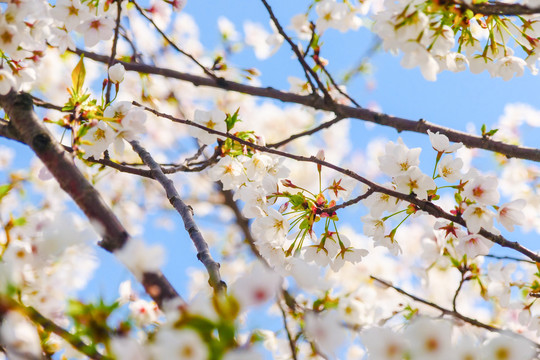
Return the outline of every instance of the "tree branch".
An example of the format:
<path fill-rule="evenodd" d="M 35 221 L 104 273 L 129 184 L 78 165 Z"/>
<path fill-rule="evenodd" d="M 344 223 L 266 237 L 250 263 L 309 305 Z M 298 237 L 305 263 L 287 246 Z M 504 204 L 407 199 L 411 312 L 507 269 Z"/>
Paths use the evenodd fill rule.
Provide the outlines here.
<path fill-rule="evenodd" d="M 476 14 L 487 15 L 497 15 L 502 16 L 506 15 L 510 16 L 527 15 L 537 14 L 540 13 L 540 7 L 537 6 L 533 7 L 517 3 L 506 3 L 498 1 L 489 2 L 474 4 L 469 4 L 464 1 L 455 1 L 454 3 L 472 11 Z"/>
<path fill-rule="evenodd" d="M 116 0 L 117 6 L 117 18 L 116 18 L 114 34 L 112 47 L 107 68 L 109 69 L 113 64 L 114 66 L 114 61 L 116 56 L 117 48 L 119 33 L 121 17 L 121 11 L 122 9 L 121 4 L 121 0 Z M 108 77 L 108 79 L 106 91 L 105 102 L 107 105 L 110 101 L 110 96 L 112 83 Z"/>
<path fill-rule="evenodd" d="M 97 352 L 95 348 L 90 346 L 82 341 L 81 338 L 69 332 L 44 316 L 35 309 L 24 305 L 4 295 L 0 295 L 0 304 L 3 311 L 6 308 L 20 312 L 27 316 L 30 320 L 39 325 L 46 331 L 56 334 L 68 343 L 75 349 L 81 353 L 89 357 L 90 359 L 101 360 L 112 359 Z"/>
<path fill-rule="evenodd" d="M 377 277 L 370 275 L 370 278 L 386 286 L 391 288 L 400 293 L 416 301 L 428 306 L 436 309 L 440 311 L 444 315 L 448 315 L 461 320 L 474 326 L 482 328 L 492 332 L 496 332 L 510 336 L 518 336 L 525 339 L 537 348 L 540 348 L 540 344 L 537 343 L 523 336 L 523 335 L 506 330 L 495 327 L 481 322 L 475 319 L 467 317 L 456 311 L 450 310 L 442 307 L 436 304 L 411 294 L 391 284 L 390 282 L 380 279 Z"/>
<path fill-rule="evenodd" d="M 290 46 L 296 57 L 300 63 L 305 72 L 309 73 L 313 78 L 316 82 L 319 89 L 323 93 L 325 102 L 330 105 L 335 105 L 335 104 L 331 96 L 317 74 L 306 62 L 300 51 L 297 46 L 290 38 L 285 32 L 283 28 L 274 14 L 270 6 L 266 0 L 261 0 L 263 4 L 267 10 L 272 21 L 276 27 L 281 36 L 285 39 Z"/>
<path fill-rule="evenodd" d="M 269 87 L 257 87 L 223 79 L 217 80 L 144 64 L 121 62 L 127 70 L 150 74 L 154 74 L 189 82 L 197 86 L 207 86 L 266 98 L 270 98 L 289 103 L 301 104 L 315 109 L 334 112 L 335 110 L 340 116 L 372 122 L 380 125 L 395 128 L 398 132 L 407 131 L 426 134 L 428 130 L 446 135 L 450 141 L 463 143 L 467 147 L 487 150 L 499 153 L 509 158 L 518 158 L 540 162 L 540 149 L 513 145 L 470 134 L 428 122 L 422 119 L 416 121 L 393 116 L 377 112 L 364 108 L 358 108 L 340 104 L 328 105 L 321 98 L 311 95 L 300 95 L 282 91 Z M 77 49 L 76 54 L 85 54 L 86 57 L 99 62 L 107 63 L 108 57 L 83 50 Z"/>
<path fill-rule="evenodd" d="M 344 118 L 338 116 L 333 119 L 329 121 L 323 123 L 311 129 L 292 135 L 288 138 L 278 142 L 265 145 L 268 147 L 274 148 L 278 148 L 294 140 L 302 137 L 311 135 L 319 131 L 330 127 L 340 121 L 344 119 Z"/>
<path fill-rule="evenodd" d="M 149 21 L 152 25 L 160 34 L 167 43 L 177 51 L 190 59 L 209 76 L 215 79 L 219 79 L 214 73 L 209 70 L 203 65 L 193 56 L 180 48 L 171 40 L 169 38 L 157 25 L 152 19 L 145 14 L 143 9 L 138 5 L 136 1 L 130 0 L 130 1 L 136 8 L 141 15 Z"/>
<path fill-rule="evenodd" d="M 435 204 L 429 201 L 419 199 L 413 194 L 405 194 L 384 187 L 367 179 L 356 173 L 348 169 L 343 168 L 331 163 L 318 159 L 314 156 L 308 157 L 290 154 L 286 152 L 255 144 L 233 135 L 212 129 L 206 127 L 188 120 L 180 119 L 170 115 L 162 113 L 133 101 L 134 105 L 141 107 L 159 117 L 165 118 L 175 122 L 184 124 L 202 129 L 209 133 L 229 138 L 241 144 L 259 151 L 273 154 L 292 159 L 297 161 L 314 163 L 334 170 L 350 177 L 366 185 L 375 192 L 383 193 L 415 205 L 420 209 L 437 218 L 442 218 L 467 227 L 464 219 L 446 212 L 441 208 Z M 515 250 L 535 261 L 540 263 L 540 256 L 516 242 L 510 241 L 500 235 L 496 235 L 482 228 L 478 234 L 504 247 L 510 248 Z"/>
<path fill-rule="evenodd" d="M 154 179 L 158 181 L 165 190 L 170 203 L 175 208 L 182 218 L 185 228 L 197 250 L 197 259 L 203 263 L 206 268 L 209 275 L 209 283 L 216 293 L 222 292 L 226 290 L 226 286 L 225 282 L 221 280 L 219 269 L 220 265 L 214 261 L 210 253 L 209 248 L 193 218 L 192 212 L 192 208 L 184 203 L 177 191 L 172 180 L 166 177 L 158 163 L 152 157 L 148 151 L 141 146 L 137 140 L 131 140 L 130 143 L 134 151 L 138 154 L 141 159 L 151 170 Z"/>
<path fill-rule="evenodd" d="M 30 146 L 57 181 L 62 189 L 74 200 L 77 205 L 85 214 L 91 223 L 99 228 L 98 232 L 104 236 L 99 245 L 109 252 L 119 251 L 130 238 L 126 230 L 112 211 L 105 203 L 98 192 L 88 181 L 75 165 L 72 159 L 50 133 L 37 116 L 33 109 L 33 100 L 28 94 L 12 92 L 6 95 L 0 96 L 0 105 L 10 118 L 9 125 L 15 132 L 19 140 Z M 158 273 L 144 273 L 142 283 L 148 293 L 159 306 L 166 300 L 180 298 L 172 286 L 162 274 Z"/>

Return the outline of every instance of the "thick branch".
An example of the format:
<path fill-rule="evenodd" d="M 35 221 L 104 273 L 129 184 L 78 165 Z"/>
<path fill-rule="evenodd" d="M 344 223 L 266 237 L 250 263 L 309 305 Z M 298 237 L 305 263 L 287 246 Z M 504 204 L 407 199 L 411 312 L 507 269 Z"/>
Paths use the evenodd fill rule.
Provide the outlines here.
<path fill-rule="evenodd" d="M 185 228 L 197 250 L 197 257 L 205 266 L 209 275 L 209 283 L 216 292 L 226 291 L 226 284 L 221 279 L 219 270 L 220 264 L 214 261 L 209 251 L 209 247 L 193 218 L 191 207 L 185 204 L 181 198 L 174 185 L 173 181 L 168 178 L 162 171 L 160 166 L 152 157 L 147 150 L 142 147 L 136 139 L 129 142 L 134 150 L 138 154 L 141 159 L 151 170 L 154 179 L 158 181 L 164 189 L 171 205 L 175 208 L 182 218 Z"/>
<path fill-rule="evenodd" d="M 90 222 L 98 228 L 103 237 L 99 245 L 108 251 L 113 252 L 122 248 L 130 237 L 126 230 L 112 211 L 105 203 L 98 192 L 88 181 L 75 165 L 72 159 L 64 149 L 54 138 L 39 119 L 33 109 L 33 100 L 28 94 L 11 92 L 7 95 L 0 96 L 0 104 L 10 119 L 8 127 L 12 127 L 19 140 L 30 146 L 57 181 L 62 189 L 71 197 L 88 218 Z M 143 286 L 159 306 L 165 300 L 179 297 L 173 287 L 161 273 L 144 275 Z"/>
<path fill-rule="evenodd" d="M 207 86 L 262 97 L 276 99 L 288 103 L 294 103 L 304 105 L 315 109 L 329 111 L 336 111 L 340 116 L 362 120 L 394 128 L 399 132 L 406 131 L 426 134 L 428 130 L 446 135 L 452 142 L 460 142 L 471 148 L 477 148 L 496 152 L 511 158 L 520 158 L 540 162 L 540 149 L 513 145 L 508 144 L 479 136 L 472 135 L 428 122 L 422 119 L 417 121 L 401 118 L 380 113 L 364 108 L 360 108 L 337 104 L 330 105 L 326 103 L 319 97 L 311 95 L 306 96 L 282 91 L 269 87 L 258 87 L 222 79 L 217 80 L 144 64 L 121 62 L 127 70 L 143 73 L 154 74 L 189 82 L 197 86 Z M 108 62 L 109 57 L 82 50 L 77 50 L 76 54 L 83 54 L 88 58 L 104 63 Z"/>
<path fill-rule="evenodd" d="M 9 125 L 9 122 L 2 120 L 0 120 L 0 137 L 2 137 L 16 141 L 24 144 L 24 143 L 20 138 L 13 127 Z"/>

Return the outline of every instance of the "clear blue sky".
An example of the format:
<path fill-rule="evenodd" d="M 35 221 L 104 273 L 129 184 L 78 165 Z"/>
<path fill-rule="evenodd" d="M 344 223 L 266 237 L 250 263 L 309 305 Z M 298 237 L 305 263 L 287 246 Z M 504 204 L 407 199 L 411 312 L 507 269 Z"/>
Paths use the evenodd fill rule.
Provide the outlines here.
<path fill-rule="evenodd" d="M 373 91 L 367 91 L 365 79 L 360 77 L 349 86 L 349 93 L 363 106 L 375 100 L 381 107 L 383 112 L 411 119 L 423 119 L 464 131 L 467 122 L 474 122 L 478 129 L 483 122 L 490 127 L 503 112 L 505 104 L 515 102 L 524 102 L 540 108 L 538 93 L 540 77 L 531 76 L 527 69 L 525 76 L 506 82 L 499 78 L 492 78 L 486 73 L 474 75 L 467 72 L 456 74 L 446 72 L 439 75 L 437 82 L 426 82 L 418 69 L 406 70 L 399 65 L 399 58 L 380 52 L 373 59 L 374 70 L 373 77 L 377 85 Z M 242 24 L 245 20 L 260 21 L 270 30 L 266 9 L 259 1 L 234 0 L 189 0 L 184 11 L 194 16 L 199 26 L 201 41 L 209 50 L 218 46 L 217 17 L 225 16 L 235 23 L 238 31 L 243 31 Z M 360 29 L 358 33 L 344 35 L 335 30 L 328 30 L 323 37 L 324 45 L 321 55 L 330 61 L 329 69 L 339 78 L 343 71 L 353 65 L 372 43 L 372 35 L 365 29 Z M 242 67 L 257 67 L 262 71 L 261 80 L 263 85 L 288 90 L 287 75 L 302 76 L 299 65 L 292 59 L 289 47 L 285 43 L 275 56 L 262 62 L 257 60 L 249 48 L 232 58 L 233 62 Z M 191 245 L 188 252 L 185 246 L 188 239 L 179 233 L 183 231 L 181 224 L 173 233 L 152 227 L 147 229 L 145 236 L 147 240 L 165 243 L 176 260 L 163 269 L 181 293 L 185 293 L 185 285 L 180 268 L 193 267 L 203 268 L 195 257 L 195 251 Z M 121 281 L 128 272 L 100 249 L 102 259 L 107 265 L 97 271 L 97 280 L 85 293 L 94 295 L 116 290 L 116 284 L 104 283 L 103 279 Z M 376 127 L 368 132 L 361 121 L 353 121 L 353 136 L 359 140 L 360 146 L 364 146 L 368 137 L 379 135 L 395 140 L 397 134 L 393 129 Z M 287 26 L 292 15 L 304 11 L 307 7 L 300 1 L 275 1 L 270 1 L 279 17 Z M 15 148 L 17 152 L 15 167 L 25 167 L 30 155 L 25 147 L 0 138 L 0 144 Z M 401 135 L 410 146 L 428 146 L 427 136 L 405 133 Z M 538 147 L 539 132 L 535 130 L 527 134 L 525 139 L 526 145 Z M 0 181 L 6 176 L 0 172 Z"/>

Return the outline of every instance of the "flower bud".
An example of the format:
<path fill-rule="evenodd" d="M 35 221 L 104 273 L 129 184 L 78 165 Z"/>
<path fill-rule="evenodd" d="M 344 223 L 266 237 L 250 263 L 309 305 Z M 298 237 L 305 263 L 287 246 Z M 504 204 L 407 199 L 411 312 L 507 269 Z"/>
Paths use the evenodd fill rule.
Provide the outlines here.
<path fill-rule="evenodd" d="M 114 83 L 117 84 L 123 81 L 124 79 L 125 70 L 124 66 L 120 63 L 116 63 L 116 64 L 110 67 L 108 72 L 110 80 Z"/>

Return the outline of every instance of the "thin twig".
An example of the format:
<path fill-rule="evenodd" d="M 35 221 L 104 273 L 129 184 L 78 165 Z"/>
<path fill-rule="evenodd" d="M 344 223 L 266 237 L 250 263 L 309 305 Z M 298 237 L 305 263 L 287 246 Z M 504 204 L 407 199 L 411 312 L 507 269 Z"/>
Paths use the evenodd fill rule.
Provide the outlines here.
<path fill-rule="evenodd" d="M 310 74 L 316 82 L 319 88 L 323 94 L 325 101 L 329 104 L 335 104 L 331 96 L 317 74 L 306 62 L 302 54 L 296 45 L 285 32 L 283 28 L 278 20 L 274 14 L 272 9 L 266 0 L 261 0 L 268 12 L 270 17 L 277 29 L 280 34 L 287 42 L 290 46 L 296 57 L 302 66 L 302 68 Z"/>
<path fill-rule="evenodd" d="M 448 315 L 461 320 L 474 326 L 485 329 L 492 332 L 495 332 L 511 336 L 518 336 L 526 340 L 532 344 L 537 348 L 540 348 L 540 344 L 537 343 L 523 336 L 523 335 L 506 330 L 495 327 L 481 322 L 475 319 L 466 316 L 461 314 L 461 313 L 444 308 L 434 303 L 418 297 L 409 293 L 402 289 L 391 284 L 391 283 L 371 275 L 370 278 L 386 286 L 391 288 L 400 293 L 416 301 L 438 310 L 444 315 Z"/>
<path fill-rule="evenodd" d="M 294 103 L 304 105 L 315 109 L 327 111 L 335 111 L 343 117 L 352 118 L 394 128 L 399 132 L 407 131 L 426 134 L 428 129 L 434 133 L 438 132 L 445 135 L 453 142 L 462 142 L 466 147 L 482 149 L 499 153 L 509 158 L 517 158 L 540 162 L 540 149 L 509 144 L 485 137 L 473 135 L 429 122 L 423 119 L 417 120 L 411 120 L 381 113 L 364 108 L 360 108 L 339 104 L 328 105 L 319 98 L 312 95 L 301 95 L 282 91 L 269 87 L 259 87 L 222 79 L 217 80 L 146 64 L 123 62 L 119 61 L 127 70 L 150 74 L 154 74 L 189 82 L 197 86 L 205 86 L 252 95 L 260 97 L 276 99 L 288 103 Z M 74 53 L 84 54 L 86 58 L 101 62 L 107 63 L 109 57 L 78 49 Z"/>
<path fill-rule="evenodd" d="M 302 137 L 311 135 L 319 131 L 330 127 L 345 118 L 337 116 L 333 119 L 329 121 L 323 123 L 316 127 L 312 129 L 308 130 L 292 135 L 288 138 L 281 141 L 274 143 L 268 144 L 265 146 L 272 148 L 278 148 L 294 140 Z"/>
<path fill-rule="evenodd" d="M 515 257 L 509 256 L 505 256 L 493 255 L 489 254 L 487 255 L 483 255 L 486 257 L 503 260 L 511 260 L 521 262 L 525 262 L 531 264 L 536 264 L 536 262 L 534 261 L 529 260 Z"/>
<path fill-rule="evenodd" d="M 465 274 L 467 270 L 463 268 L 458 268 L 461 274 L 461 277 L 460 282 L 457 289 L 456 290 L 452 301 L 452 305 L 453 311 L 457 312 L 456 306 L 457 298 L 465 281 L 467 280 L 465 276 Z"/>
<path fill-rule="evenodd" d="M 369 188 L 365 193 L 354 198 L 350 200 L 346 201 L 341 204 L 336 205 L 322 210 L 322 212 L 326 213 L 331 214 L 338 210 L 355 204 L 362 200 L 366 199 L 368 197 L 376 191 L 372 188 Z"/>
<path fill-rule="evenodd" d="M 120 25 L 121 15 L 121 0 L 116 0 L 117 6 L 117 15 L 114 34 L 112 47 L 107 69 L 110 69 L 111 66 L 114 65 L 114 61 L 116 56 Z M 107 84 L 105 102 L 107 105 L 110 101 L 110 96 L 112 83 L 109 77 Z"/>
<path fill-rule="evenodd" d="M 158 181 L 165 190 L 170 203 L 175 208 L 182 218 L 185 228 L 197 250 L 197 259 L 202 262 L 206 268 L 209 275 L 209 283 L 216 293 L 226 291 L 226 286 L 225 282 L 221 280 L 219 269 L 220 265 L 214 261 L 210 253 L 208 245 L 197 226 L 193 218 L 192 212 L 192 208 L 184 203 L 176 189 L 173 182 L 164 174 L 159 165 L 152 157 L 146 149 L 141 146 L 137 140 L 131 140 L 130 143 L 133 149 L 139 156 L 144 163 L 151 169 L 154 179 Z"/>
<path fill-rule="evenodd" d="M 344 96 L 349 100 L 357 107 L 361 107 L 358 102 L 357 102 L 350 96 L 340 88 L 340 87 L 336 82 L 330 73 L 322 63 L 317 55 L 312 57 L 313 58 L 315 62 L 323 71 L 326 75 L 330 81 L 331 83 L 338 92 Z"/>
<path fill-rule="evenodd" d="M 49 109 L 57 110 L 57 111 L 69 113 L 71 111 L 64 111 L 62 106 L 55 105 L 47 102 L 43 100 L 32 95 L 29 95 L 32 97 L 34 105 L 44 108 Z"/>
<path fill-rule="evenodd" d="M 45 331 L 54 333 L 63 339 L 79 352 L 87 356 L 91 359 L 102 360 L 110 359 L 112 358 L 100 354 L 95 348 L 90 346 L 82 341 L 81 338 L 69 332 L 44 316 L 33 307 L 25 306 L 10 298 L 4 295 L 0 295 L 0 303 L 4 309 L 7 308 L 20 312 L 27 316 L 33 322 L 40 325 Z"/>
<path fill-rule="evenodd" d="M 149 178 L 154 178 L 151 170 L 135 168 L 134 166 L 147 166 L 144 164 L 132 164 L 130 165 L 116 162 L 110 159 L 97 159 L 90 157 L 86 161 L 110 167 L 122 172 Z M 204 161 L 185 165 L 179 164 L 166 165 L 160 164 L 161 170 L 166 174 L 172 174 L 180 172 L 200 172 L 217 162 L 218 155 L 215 152 L 211 157 Z M 0 136 L 2 135 L 0 130 Z"/>
<path fill-rule="evenodd" d="M 171 40 L 169 38 L 155 23 L 152 19 L 145 14 L 143 9 L 138 5 L 136 1 L 132 0 L 129 0 L 136 8 L 141 15 L 147 19 L 160 34 L 167 43 L 177 51 L 190 59 L 198 66 L 202 69 L 204 73 L 205 73 L 212 78 L 217 79 L 219 78 L 217 76 L 203 65 L 194 57 L 190 54 L 183 50 L 179 47 Z"/>
<path fill-rule="evenodd" d="M 276 303 L 278 306 L 281 312 L 283 321 L 283 325 L 287 335 L 289 346 L 291 351 L 291 355 L 293 360 L 297 360 L 297 355 L 295 342 L 292 336 L 288 326 L 287 320 L 286 313 L 281 304 L 281 303 L 280 298 L 276 299 Z"/>

